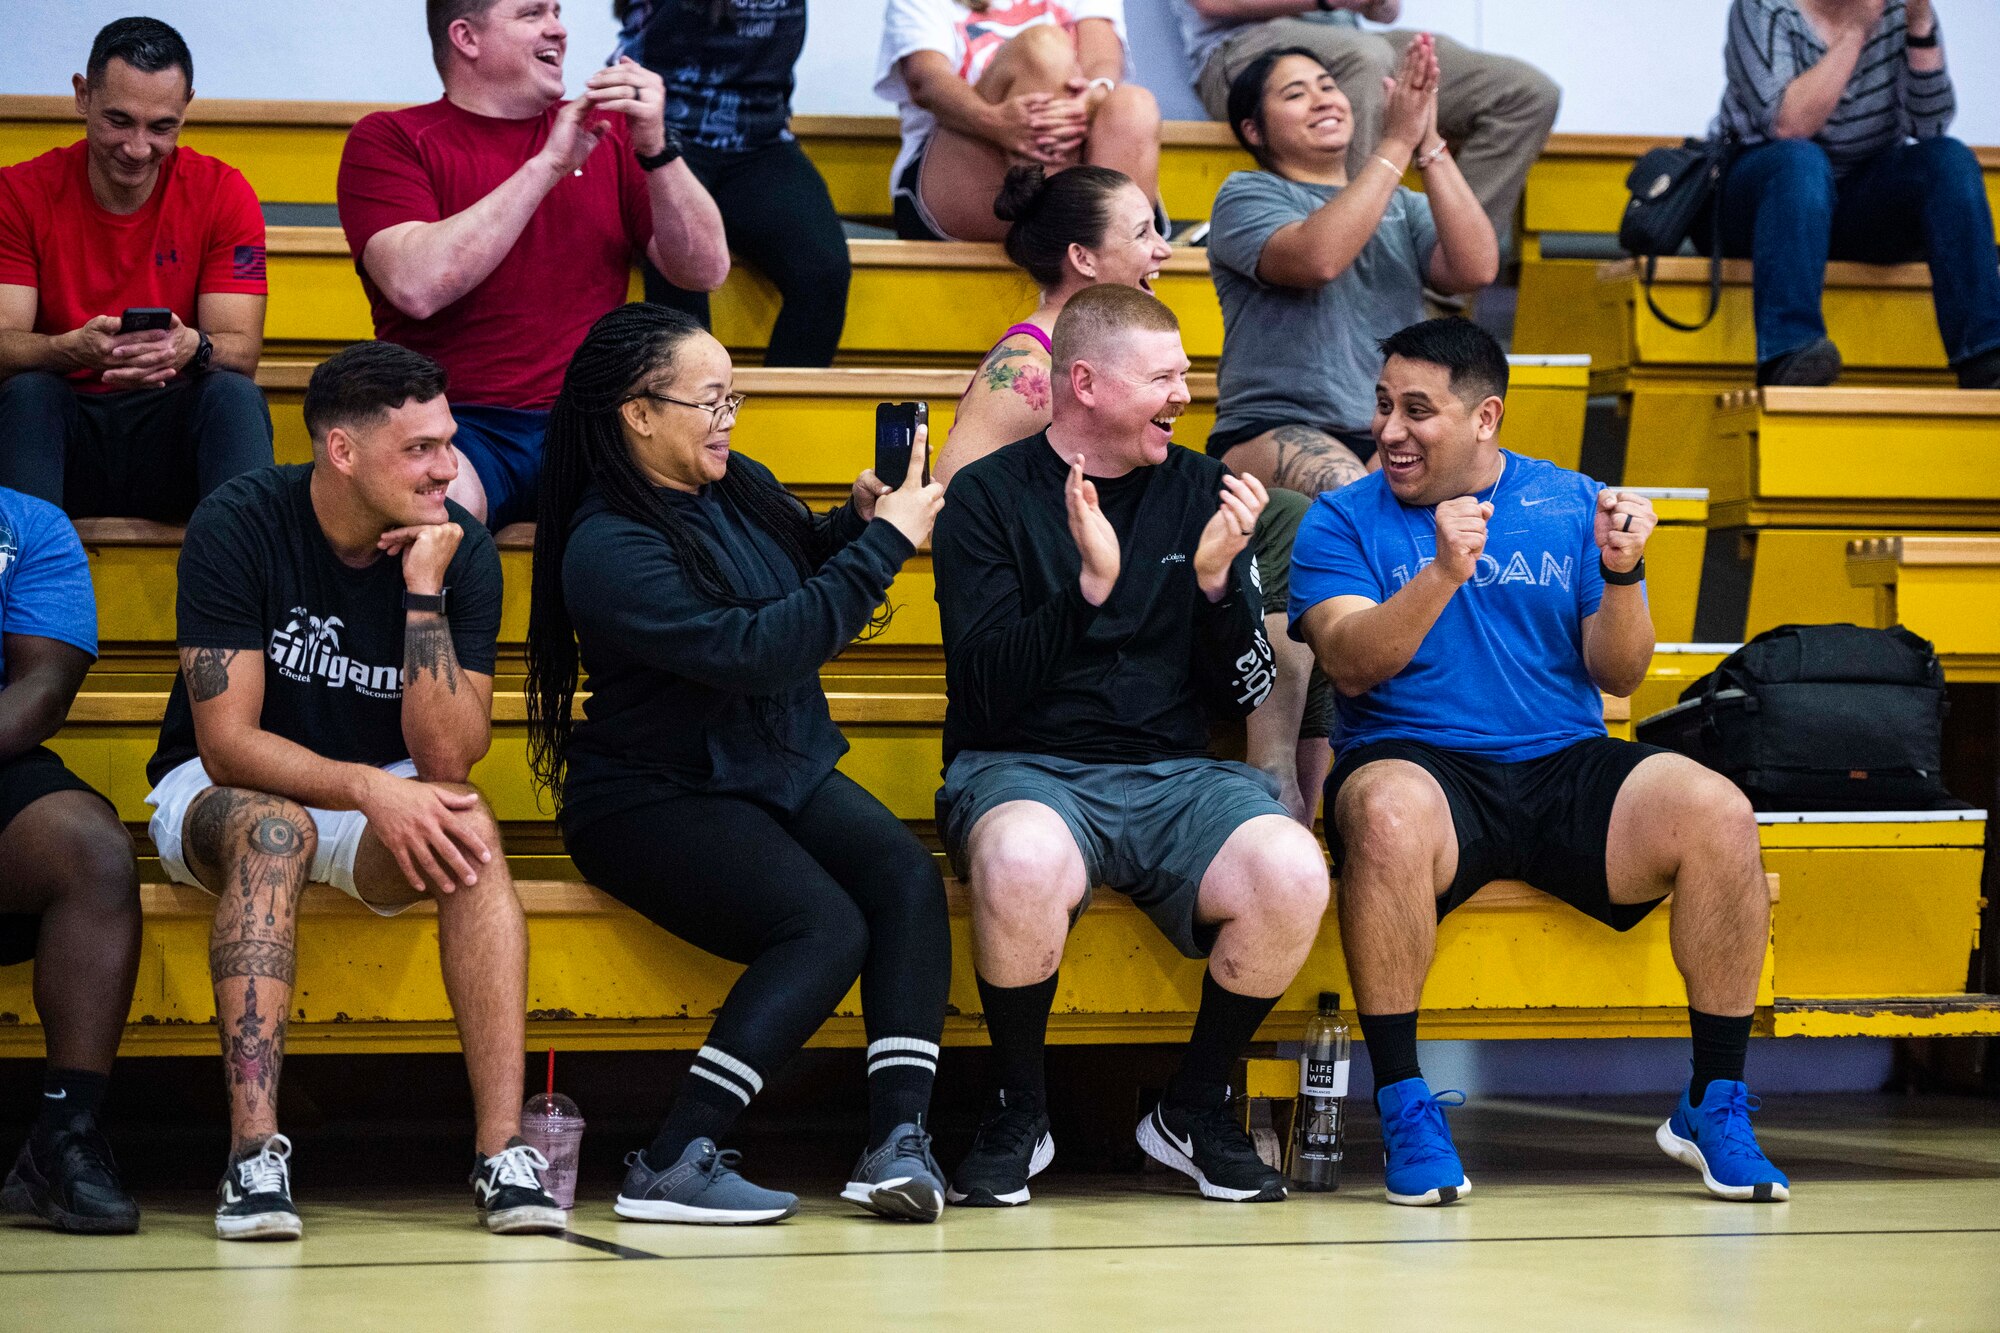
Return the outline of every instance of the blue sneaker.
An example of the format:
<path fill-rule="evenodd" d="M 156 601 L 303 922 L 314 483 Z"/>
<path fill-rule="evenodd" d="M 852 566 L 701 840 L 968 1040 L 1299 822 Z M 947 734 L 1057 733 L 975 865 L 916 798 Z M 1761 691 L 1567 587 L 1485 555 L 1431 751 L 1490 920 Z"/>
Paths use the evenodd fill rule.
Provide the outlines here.
<path fill-rule="evenodd" d="M 1721 1198 L 1736 1201 L 1786 1201 L 1789 1197 L 1789 1178 L 1769 1161 L 1759 1146 L 1750 1121 L 1750 1113 L 1761 1105 L 1741 1081 L 1711 1080 L 1699 1107 L 1690 1104 L 1685 1090 L 1673 1115 L 1656 1132 L 1656 1142 L 1667 1155 L 1700 1171 L 1708 1191 Z"/>
<path fill-rule="evenodd" d="M 898 1125 L 877 1148 L 863 1153 L 840 1197 L 884 1218 L 928 1223 L 937 1221 L 945 1206 L 944 1175 L 932 1152 L 931 1137 L 918 1122 Z"/>
<path fill-rule="evenodd" d="M 1442 1107 L 1464 1105 L 1464 1094 L 1453 1089 L 1435 1097 L 1422 1077 L 1390 1084 L 1375 1093 L 1383 1130 L 1385 1174 L 1388 1200 L 1393 1204 L 1421 1206 L 1455 1202 L 1469 1193 L 1471 1188 L 1454 1147 Z"/>

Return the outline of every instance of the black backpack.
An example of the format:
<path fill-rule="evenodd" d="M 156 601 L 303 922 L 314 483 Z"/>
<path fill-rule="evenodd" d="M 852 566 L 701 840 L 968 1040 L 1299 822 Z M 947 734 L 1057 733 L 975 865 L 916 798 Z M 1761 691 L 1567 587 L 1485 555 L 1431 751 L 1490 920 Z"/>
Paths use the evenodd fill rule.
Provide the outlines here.
<path fill-rule="evenodd" d="M 1948 710 L 1943 673 L 1931 644 L 1900 626 L 1885 630 L 1833 624 L 1780 626 L 1755 637 L 1682 692 L 1680 705 L 1645 719 L 1636 728 L 1637 739 L 1688 755 L 1734 781 L 1761 811 L 1966 808 L 1941 786 L 1942 722 Z"/>
<path fill-rule="evenodd" d="M 1631 195 L 1622 217 L 1617 239 L 1622 249 L 1645 260 L 1643 283 L 1646 304 L 1656 318 L 1676 330 L 1693 333 L 1713 320 L 1720 302 L 1722 265 L 1719 240 L 1723 178 L 1737 149 L 1734 139 L 1686 139 L 1682 147 L 1652 149 L 1640 157 L 1625 182 Z M 1710 241 L 1709 305 L 1699 322 L 1686 324 L 1663 313 L 1653 299 L 1652 290 L 1658 257 L 1676 255 L 1689 237 L 1697 235 Z"/>

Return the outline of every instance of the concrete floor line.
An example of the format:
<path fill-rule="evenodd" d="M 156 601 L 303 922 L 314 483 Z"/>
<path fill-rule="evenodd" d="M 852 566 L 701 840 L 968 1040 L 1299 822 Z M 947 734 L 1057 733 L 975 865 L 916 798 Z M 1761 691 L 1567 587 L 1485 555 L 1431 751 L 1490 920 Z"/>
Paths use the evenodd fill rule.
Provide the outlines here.
<path fill-rule="evenodd" d="M 931 1247 L 902 1249 L 857 1249 L 663 1254 L 634 1250 L 595 1238 L 566 1235 L 561 1239 L 630 1251 L 618 1259 L 679 1263 L 722 1261 L 926 1258 L 1028 1254 L 1142 1254 L 1204 1250 L 1319 1249 L 1479 1245 L 1599 1243 L 1650 1241 L 1772 1240 L 1834 1238 L 2000 1235 L 2000 1226 L 1980 1227 L 1708 1231 L 1448 1237 L 1386 1237 L 1335 1239 L 1014 1246 Z M 490 1259 L 378 1261 L 278 1264 L 233 1264 L 121 1267 L 83 1267 L 0 1270 L 0 1278 L 206 1272 L 250 1272 L 544 1265 L 609 1262 L 578 1257 L 573 1259 Z"/>

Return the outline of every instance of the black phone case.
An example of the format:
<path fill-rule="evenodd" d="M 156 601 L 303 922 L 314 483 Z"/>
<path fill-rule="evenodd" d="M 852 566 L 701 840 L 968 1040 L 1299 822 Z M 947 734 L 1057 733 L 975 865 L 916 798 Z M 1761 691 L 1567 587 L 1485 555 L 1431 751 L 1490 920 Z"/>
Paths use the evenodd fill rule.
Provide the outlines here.
<path fill-rule="evenodd" d="M 876 411 L 875 473 L 878 479 L 892 488 L 900 487 L 906 477 L 917 424 L 927 424 L 928 404 L 923 402 L 878 403 Z M 923 480 L 927 484 L 931 481 L 927 458 L 923 470 Z"/>

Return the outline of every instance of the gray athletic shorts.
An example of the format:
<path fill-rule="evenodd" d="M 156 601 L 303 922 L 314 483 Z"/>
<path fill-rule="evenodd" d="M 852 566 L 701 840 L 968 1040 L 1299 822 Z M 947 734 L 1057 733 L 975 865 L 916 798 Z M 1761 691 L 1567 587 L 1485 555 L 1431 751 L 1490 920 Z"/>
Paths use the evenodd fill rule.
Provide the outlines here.
<path fill-rule="evenodd" d="M 1179 759 L 1139 765 L 1086 764 L 1055 757 L 1019 753 L 966 751 L 954 757 L 936 799 L 937 825 L 958 878 L 968 878 L 967 848 L 972 829 L 983 815 L 1003 803 L 1025 799 L 1047 806 L 1063 818 L 1083 856 L 1089 886 L 1105 885 L 1125 893 L 1186 957 L 1205 957 L 1213 946 L 1216 928 L 1196 922 L 1199 885 L 1213 859 L 1236 828 L 1259 815 L 1288 816 L 1268 775 L 1245 764 L 1209 758 Z M 1076 912 L 1089 905 L 1090 886 Z"/>

